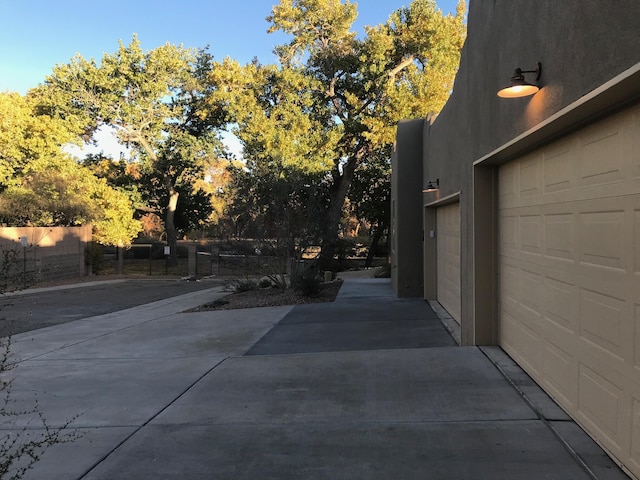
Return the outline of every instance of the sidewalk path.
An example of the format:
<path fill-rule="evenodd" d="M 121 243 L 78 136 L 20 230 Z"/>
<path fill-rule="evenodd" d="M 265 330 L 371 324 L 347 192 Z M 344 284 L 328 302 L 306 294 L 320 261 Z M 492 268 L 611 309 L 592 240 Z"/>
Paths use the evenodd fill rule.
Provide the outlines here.
<path fill-rule="evenodd" d="M 39 288 L 32 288 L 4 294 L 0 296 L 0 337 L 33 330 L 44 327 L 118 311 L 196 291 L 224 285 L 225 280 L 211 279 L 196 282 L 162 277 L 158 278 L 101 280 L 76 284 Z"/>
<path fill-rule="evenodd" d="M 203 291 L 119 312 L 60 325 L 16 336 L 15 351 L 21 358 L 13 391 L 20 403 L 32 401 L 35 392 L 45 417 L 54 426 L 80 413 L 72 425 L 85 435 L 76 442 L 52 447 L 26 478 L 35 479 L 137 480 L 154 479 L 363 479 L 506 479 L 615 479 L 626 478 L 607 456 L 498 348 L 457 347 L 427 303 L 417 299 L 395 299 L 388 280 L 347 279 L 335 304 L 191 313 L 179 313 L 220 292 Z"/>

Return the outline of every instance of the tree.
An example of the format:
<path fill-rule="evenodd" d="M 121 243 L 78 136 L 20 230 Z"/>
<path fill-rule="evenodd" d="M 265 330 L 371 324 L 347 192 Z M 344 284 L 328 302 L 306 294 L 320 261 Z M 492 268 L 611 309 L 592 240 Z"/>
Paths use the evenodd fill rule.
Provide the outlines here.
<path fill-rule="evenodd" d="M 23 96 L 17 93 L 5 92 L 0 94 L 0 191 L 4 190 L 10 185 L 18 183 L 26 167 L 32 162 L 60 156 L 62 146 L 77 139 L 76 133 L 70 123 L 62 119 L 40 114 L 37 110 L 37 99 L 32 96 Z"/>
<path fill-rule="evenodd" d="M 46 109 L 53 115 L 62 118 L 74 118 L 83 125 L 88 139 L 99 126 L 107 125 L 115 128 L 118 138 L 134 150 L 134 161 L 138 163 L 141 197 L 164 216 L 167 241 L 171 247 L 171 262 L 176 263 L 178 229 L 177 214 L 180 203 L 192 195 L 200 209 L 183 209 L 195 213 L 197 218 L 189 218 L 183 223 L 189 225 L 207 218 L 211 212 L 204 201 L 206 194 L 192 188 L 209 159 L 224 155 L 222 144 L 215 131 L 222 120 L 222 111 L 209 105 L 204 109 L 207 88 L 203 80 L 213 61 L 207 51 L 190 49 L 168 44 L 144 53 L 136 36 L 127 47 L 121 42 L 115 54 L 104 54 L 100 65 L 77 56 L 68 64 L 57 66 L 41 88 Z"/>
<path fill-rule="evenodd" d="M 93 224 L 95 240 L 107 244 L 129 244 L 140 229 L 140 224 L 132 218 L 133 209 L 126 195 L 108 186 L 105 181 L 97 178 L 88 170 L 75 163 L 62 149 L 63 145 L 78 138 L 66 120 L 38 113 L 38 99 L 30 96 L 23 97 L 18 94 L 0 94 L 0 149 L 0 218 L 3 223 L 14 226 L 69 226 L 89 223 Z"/>
<path fill-rule="evenodd" d="M 141 229 L 140 223 L 132 218 L 133 209 L 129 198 L 123 193 L 108 186 L 105 180 L 96 178 L 90 171 L 77 165 L 72 159 L 62 156 L 28 166 L 19 184 L 9 186 L 0 196 L 0 217 L 4 223 L 14 226 L 71 226 L 91 223 L 93 227 L 93 236 L 95 241 L 109 245 L 128 245 Z"/>
<path fill-rule="evenodd" d="M 323 172 L 329 195 L 328 213 L 322 237 L 321 262 L 325 264 L 333 258 L 342 211 L 355 173 L 370 157 L 388 149 L 394 140 L 395 126 L 400 119 L 418 117 L 440 110 L 451 91 L 465 34 L 464 19 L 465 3 L 460 1 L 455 16 L 443 16 L 433 0 L 417 0 L 393 13 L 385 24 L 367 28 L 361 40 L 351 29 L 357 15 L 356 4 L 337 0 L 281 0 L 267 20 L 271 23 L 270 32 L 279 30 L 292 36 L 290 43 L 275 48 L 281 64 L 263 66 L 255 62 L 243 67 L 229 60 L 215 66 L 211 76 L 216 102 L 224 97 L 236 123 L 235 132 L 245 147 L 245 155 L 258 161 L 293 167 L 306 171 Z"/>
<path fill-rule="evenodd" d="M 282 246 L 286 246 L 290 256 L 297 245 L 316 242 L 320 235 L 319 227 L 323 222 L 327 204 L 326 189 L 319 183 L 318 175 L 291 170 L 274 170 L 261 168 L 260 163 L 249 160 L 244 168 L 232 168 L 232 182 L 230 186 L 233 190 L 233 199 L 229 207 L 229 213 L 236 218 L 236 223 L 239 228 L 237 233 L 247 237 L 278 240 Z"/>
<path fill-rule="evenodd" d="M 391 164 L 390 159 L 391 153 L 386 149 L 367 158 L 355 172 L 349 196 L 352 201 L 352 206 L 357 219 L 366 220 L 370 225 L 371 241 L 364 267 L 370 267 L 380 240 L 390 225 Z"/>

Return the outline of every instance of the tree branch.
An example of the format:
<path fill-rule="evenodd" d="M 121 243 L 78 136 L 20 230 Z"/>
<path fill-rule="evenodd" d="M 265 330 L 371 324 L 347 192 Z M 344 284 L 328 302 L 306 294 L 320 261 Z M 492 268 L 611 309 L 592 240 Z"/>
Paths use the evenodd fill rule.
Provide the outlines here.
<path fill-rule="evenodd" d="M 387 74 L 390 79 L 394 79 L 396 75 L 411 64 L 415 59 L 415 55 L 411 55 L 401 62 Z"/>

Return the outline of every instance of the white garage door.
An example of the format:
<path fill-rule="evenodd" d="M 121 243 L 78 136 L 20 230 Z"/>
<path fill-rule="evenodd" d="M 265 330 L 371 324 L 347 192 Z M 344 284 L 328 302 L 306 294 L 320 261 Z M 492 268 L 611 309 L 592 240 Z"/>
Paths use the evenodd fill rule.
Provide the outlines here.
<path fill-rule="evenodd" d="M 636 106 L 599 122 L 500 168 L 499 185 L 500 343 L 583 427 L 639 477 L 640 475 L 640 107 Z"/>
<path fill-rule="evenodd" d="M 437 243 L 437 300 L 459 324 L 460 320 L 460 221 L 460 203 L 454 203 L 437 208 Z"/>

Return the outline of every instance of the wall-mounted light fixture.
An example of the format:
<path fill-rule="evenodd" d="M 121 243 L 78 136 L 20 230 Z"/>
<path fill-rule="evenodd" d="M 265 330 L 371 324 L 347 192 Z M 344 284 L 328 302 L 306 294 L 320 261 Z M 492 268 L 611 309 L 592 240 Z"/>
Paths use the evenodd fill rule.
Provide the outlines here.
<path fill-rule="evenodd" d="M 435 182 L 431 181 L 428 181 L 427 185 L 422 191 L 423 193 L 434 192 L 439 190 L 439 177 Z"/>
<path fill-rule="evenodd" d="M 536 75 L 535 82 L 539 81 L 541 76 L 542 68 L 539 61 L 535 70 L 523 70 L 520 68 L 516 68 L 514 74 L 511 78 L 511 84 L 497 92 L 497 96 L 504 98 L 515 98 L 527 96 L 535 94 L 540 89 L 537 85 L 526 82 L 524 76 L 525 73 L 535 73 Z"/>

